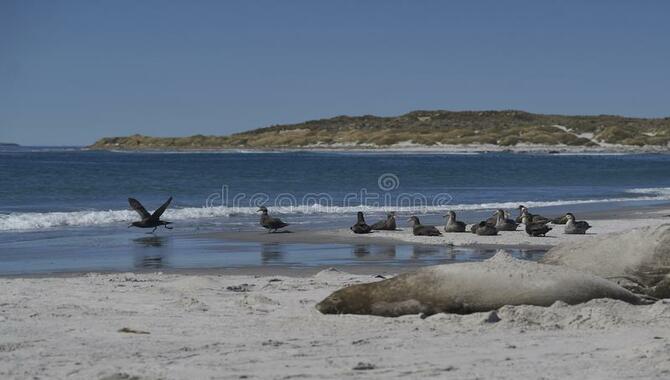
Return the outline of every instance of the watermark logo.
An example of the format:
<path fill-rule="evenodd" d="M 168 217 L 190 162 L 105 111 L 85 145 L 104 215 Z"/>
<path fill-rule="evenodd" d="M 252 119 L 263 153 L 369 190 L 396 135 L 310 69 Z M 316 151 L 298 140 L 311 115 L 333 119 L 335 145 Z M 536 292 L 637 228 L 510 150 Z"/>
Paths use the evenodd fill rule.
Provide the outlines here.
<path fill-rule="evenodd" d="M 210 194 L 205 201 L 205 207 L 226 207 L 234 209 L 241 209 L 265 206 L 289 212 L 299 211 L 308 208 L 322 212 L 351 212 L 355 209 L 381 209 L 389 211 L 410 211 L 419 213 L 446 209 L 454 199 L 449 193 L 425 194 L 418 192 L 402 192 L 400 178 L 394 173 L 383 173 L 377 179 L 377 189 L 369 189 L 364 187 L 354 192 L 347 193 L 336 199 L 332 194 L 324 192 L 318 193 L 310 192 L 299 195 L 290 193 L 280 193 L 272 195 L 262 192 L 249 194 L 242 192 L 233 194 L 228 185 L 223 185 L 220 192 Z"/>
<path fill-rule="evenodd" d="M 381 191 L 392 191 L 398 189 L 400 185 L 400 181 L 398 177 L 394 174 L 390 173 L 384 173 L 378 177 L 378 186 Z"/>

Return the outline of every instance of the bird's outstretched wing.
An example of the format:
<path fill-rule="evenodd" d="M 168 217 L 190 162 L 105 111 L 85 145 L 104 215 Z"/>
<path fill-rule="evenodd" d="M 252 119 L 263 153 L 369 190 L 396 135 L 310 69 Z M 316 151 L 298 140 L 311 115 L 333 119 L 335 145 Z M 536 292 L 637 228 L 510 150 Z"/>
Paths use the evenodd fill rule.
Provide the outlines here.
<path fill-rule="evenodd" d="M 151 216 L 144 207 L 139 201 L 133 198 L 128 198 L 128 201 L 132 209 L 136 211 L 140 216 L 143 220 L 144 219 L 151 217 Z"/>
<path fill-rule="evenodd" d="M 164 212 L 172 201 L 172 197 L 168 197 L 170 198 L 162 205 L 157 209 L 154 212 L 151 216 L 152 218 L 159 219 L 160 217 Z"/>

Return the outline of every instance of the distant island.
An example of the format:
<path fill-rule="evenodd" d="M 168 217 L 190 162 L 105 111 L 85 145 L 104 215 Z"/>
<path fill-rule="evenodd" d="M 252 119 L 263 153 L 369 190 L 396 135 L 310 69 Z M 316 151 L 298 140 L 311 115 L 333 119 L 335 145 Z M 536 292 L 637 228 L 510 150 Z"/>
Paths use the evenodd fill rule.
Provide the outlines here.
<path fill-rule="evenodd" d="M 18 147 L 19 145 L 20 144 L 12 143 L 6 143 L 0 142 L 0 147 Z"/>
<path fill-rule="evenodd" d="M 90 145 L 90 149 L 147 150 L 297 149 L 311 149 L 374 150 L 378 149 L 417 150 L 509 150 L 628 151 L 668 151 L 670 139 L 670 117 L 660 118 L 636 118 L 611 115 L 577 116 L 536 114 L 516 110 L 494 111 L 437 111 L 414 111 L 397 117 L 359 116 L 340 116 L 295 124 L 277 125 L 225 136 L 153 137 L 138 135 L 123 137 L 105 137 Z"/>

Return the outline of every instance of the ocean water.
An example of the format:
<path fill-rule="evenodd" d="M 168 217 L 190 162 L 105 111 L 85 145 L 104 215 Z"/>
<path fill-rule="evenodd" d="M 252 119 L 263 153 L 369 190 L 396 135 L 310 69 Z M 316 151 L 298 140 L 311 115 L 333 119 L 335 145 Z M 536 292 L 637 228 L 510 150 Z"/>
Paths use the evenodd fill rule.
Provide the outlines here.
<path fill-rule="evenodd" d="M 192 238 L 207 231 L 262 231 L 257 224 L 257 208 L 261 203 L 299 229 L 341 228 L 351 224 L 356 211 L 363 210 L 372 222 L 388 210 L 396 210 L 402 215 L 418 214 L 430 223 L 439 223 L 445 210 L 456 210 L 462 218 L 475 220 L 499 207 L 513 209 L 520 203 L 539 210 L 579 210 L 648 204 L 670 200 L 670 155 L 564 155 L 495 153 L 477 154 L 318 153 L 298 152 L 268 153 L 238 152 L 214 153 L 133 153 L 88 151 L 76 148 L 0 148 L 0 273 L 28 273 L 45 271 L 92 270 L 127 270 L 138 267 L 137 252 L 170 252 L 172 259 L 168 267 L 201 267 L 264 265 L 262 244 L 250 244 L 236 251 L 233 243 L 214 249 L 217 244 Z M 144 244 L 145 230 L 126 227 L 137 215 L 128 208 L 127 197 L 137 197 L 151 212 L 170 196 L 175 198 L 163 218 L 175 222 L 175 231 L 158 230 L 161 244 Z M 327 264 L 334 258 L 358 262 L 354 246 L 331 246 L 332 250 L 290 245 L 279 249 L 285 252 L 315 252 L 309 256 L 286 253 L 279 257 L 301 257 L 273 263 L 293 266 Z M 414 248 L 398 248 L 399 258 Z M 211 253 L 228 252 L 223 259 Z M 204 254 L 210 254 L 207 260 L 195 259 Z"/>

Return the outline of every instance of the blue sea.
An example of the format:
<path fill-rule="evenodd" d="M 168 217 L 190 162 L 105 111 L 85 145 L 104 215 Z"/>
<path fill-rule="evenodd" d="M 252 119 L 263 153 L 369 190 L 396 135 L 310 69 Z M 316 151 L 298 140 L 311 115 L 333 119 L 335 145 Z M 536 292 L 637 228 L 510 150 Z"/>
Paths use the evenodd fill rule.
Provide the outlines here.
<path fill-rule="evenodd" d="M 353 223 L 356 211 L 364 211 L 370 222 L 382 218 L 386 211 L 396 210 L 401 216 L 420 215 L 425 223 L 441 223 L 445 210 L 455 210 L 465 221 L 476 221 L 497 208 L 514 209 L 519 203 L 551 215 L 568 210 L 575 212 L 647 205 L 670 201 L 670 154 L 517 154 L 513 153 L 437 154 L 282 152 L 232 152 L 210 153 L 154 152 L 149 153 L 90 151 L 78 148 L 4 147 L 0 149 L 0 274 L 32 274 L 36 273 L 270 266 L 306 267 L 369 264 L 371 258 L 384 265 L 424 264 L 484 258 L 493 253 L 436 246 L 431 248 L 410 245 L 360 246 L 341 244 L 270 244 L 206 238 L 210 232 L 264 231 L 258 224 L 257 206 L 264 205 L 298 230 L 318 230 L 347 227 Z M 155 236 L 127 225 L 138 217 L 128 206 L 127 197 L 138 198 L 150 212 L 171 196 L 175 199 L 162 218 L 174 222 L 175 230 L 158 229 Z M 534 252 L 517 252 L 532 257 Z"/>

